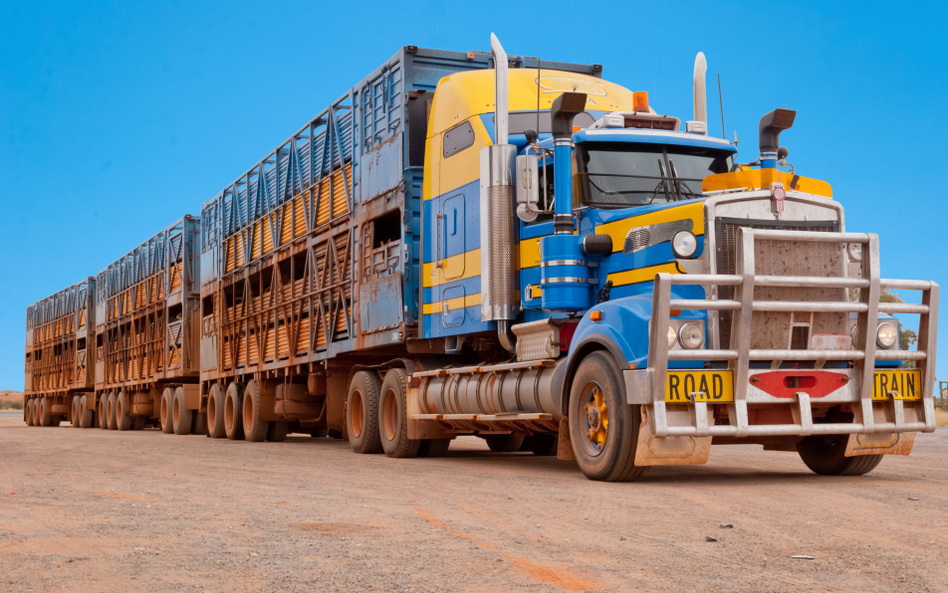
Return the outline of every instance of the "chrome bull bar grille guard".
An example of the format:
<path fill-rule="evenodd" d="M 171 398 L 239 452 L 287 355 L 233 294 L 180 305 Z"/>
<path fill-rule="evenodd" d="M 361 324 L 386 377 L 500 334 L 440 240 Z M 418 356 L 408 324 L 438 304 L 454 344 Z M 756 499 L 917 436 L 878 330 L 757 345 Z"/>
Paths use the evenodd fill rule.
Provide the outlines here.
<path fill-rule="evenodd" d="M 932 431 L 935 427 L 933 394 L 939 285 L 929 281 L 880 279 L 878 238 L 876 234 L 770 230 L 741 228 L 739 232 L 736 274 L 657 274 L 655 278 L 647 373 L 633 379 L 634 371 L 626 371 L 630 403 L 644 403 L 651 430 L 655 437 L 680 436 L 764 436 Z M 855 419 L 850 423 L 814 423 L 810 396 L 801 390 L 792 401 L 763 397 L 749 389 L 752 361 L 812 361 L 821 366 L 827 361 L 850 361 L 853 365 L 848 393 L 832 401 L 851 401 Z M 752 316 L 767 312 L 832 312 L 857 314 L 857 327 L 852 350 L 751 349 Z M 862 278 L 834 277 L 755 275 L 755 240 L 860 244 L 862 251 Z M 728 402 L 728 425 L 709 422 L 708 403 L 692 397 L 689 423 L 670 423 L 665 395 L 669 361 L 727 361 L 733 378 L 733 402 Z M 729 349 L 671 350 L 665 338 L 671 310 L 732 311 L 731 329 L 732 341 Z M 877 421 L 878 408 L 873 405 L 875 361 L 913 360 L 921 375 L 921 402 L 912 402 L 912 419 L 907 419 L 904 401 L 893 393 L 875 404 L 882 405 L 886 421 Z M 917 350 L 878 350 L 875 343 L 878 312 L 920 315 Z M 754 299 L 755 286 L 859 288 L 859 299 L 842 301 L 763 301 Z M 748 403 L 792 403 L 793 424 L 749 424 Z M 734 299 L 671 299 L 671 285 L 733 286 Z M 880 289 L 921 290 L 921 304 L 879 302 Z M 679 421 L 683 416 L 677 412 L 673 417 Z"/>

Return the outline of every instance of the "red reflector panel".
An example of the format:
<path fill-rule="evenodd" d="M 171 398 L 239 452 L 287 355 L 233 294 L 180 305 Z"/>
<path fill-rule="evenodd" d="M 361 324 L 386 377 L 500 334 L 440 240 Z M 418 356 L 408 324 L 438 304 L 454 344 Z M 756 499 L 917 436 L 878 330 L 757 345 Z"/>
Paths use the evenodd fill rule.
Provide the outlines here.
<path fill-rule="evenodd" d="M 799 392 L 805 392 L 812 398 L 818 398 L 826 396 L 840 388 L 848 382 L 848 378 L 845 374 L 829 371 L 805 370 L 795 370 L 793 371 L 772 371 L 755 375 L 750 378 L 751 384 L 755 387 L 775 397 L 792 398 Z"/>

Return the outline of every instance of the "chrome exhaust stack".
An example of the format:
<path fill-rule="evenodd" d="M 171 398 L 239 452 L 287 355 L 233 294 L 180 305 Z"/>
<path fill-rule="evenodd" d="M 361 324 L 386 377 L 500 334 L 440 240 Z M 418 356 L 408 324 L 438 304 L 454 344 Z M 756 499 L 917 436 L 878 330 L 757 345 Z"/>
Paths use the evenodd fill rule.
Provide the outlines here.
<path fill-rule="evenodd" d="M 707 62 L 703 52 L 698 52 L 695 61 L 693 75 L 693 121 L 686 122 L 686 131 L 696 133 L 707 134 L 707 104 L 706 81 Z"/>
<path fill-rule="evenodd" d="M 480 153 L 480 229 L 482 321 L 497 321 L 498 337 L 502 347 L 513 352 L 515 343 L 509 332 L 510 320 L 514 320 L 519 309 L 519 294 L 516 271 L 517 243 L 515 207 L 515 169 L 516 147 L 508 143 L 509 104 L 508 91 L 508 60 L 507 55 L 497 37 L 491 33 L 491 47 L 495 71 L 495 127 L 494 144 L 483 148 Z"/>

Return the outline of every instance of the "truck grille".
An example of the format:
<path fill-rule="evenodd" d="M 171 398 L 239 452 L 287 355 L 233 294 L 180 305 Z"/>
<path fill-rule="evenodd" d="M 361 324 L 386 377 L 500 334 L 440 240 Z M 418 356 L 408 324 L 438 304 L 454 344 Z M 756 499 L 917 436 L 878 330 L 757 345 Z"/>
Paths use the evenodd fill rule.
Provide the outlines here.
<path fill-rule="evenodd" d="M 839 223 L 835 221 L 790 221 L 752 220 L 733 218 L 717 218 L 714 222 L 716 241 L 716 262 L 718 274 L 735 274 L 738 237 L 738 228 L 743 227 L 757 229 L 839 232 Z M 819 254 L 810 253 L 802 254 L 798 261 L 782 261 L 782 270 L 769 269 L 767 258 L 756 257 L 756 274 L 795 275 L 836 275 L 831 272 L 826 274 L 814 269 L 812 265 L 807 265 L 807 261 L 825 261 L 827 266 L 837 260 L 838 247 L 831 245 L 818 245 L 814 246 L 807 244 L 803 249 L 831 249 L 835 253 Z M 720 311 L 719 322 L 720 347 L 726 349 L 730 347 L 731 311 Z M 809 338 L 809 331 L 805 337 L 795 327 L 792 331 L 792 349 L 807 349 Z M 799 292 L 806 289 L 794 289 L 794 295 L 781 294 L 763 295 L 759 293 L 754 296 L 759 300 L 774 300 L 779 298 L 798 297 L 802 300 L 807 297 Z M 734 286 L 718 286 L 718 299 L 734 299 Z M 759 347 L 787 347 L 785 343 L 779 346 L 771 343 L 761 343 Z M 755 340 L 761 338 L 766 339 L 762 332 L 755 331 Z M 758 254 L 762 247 L 766 249 L 767 242 L 762 242 L 758 247 Z M 789 332 L 791 322 L 788 317 L 785 325 Z"/>

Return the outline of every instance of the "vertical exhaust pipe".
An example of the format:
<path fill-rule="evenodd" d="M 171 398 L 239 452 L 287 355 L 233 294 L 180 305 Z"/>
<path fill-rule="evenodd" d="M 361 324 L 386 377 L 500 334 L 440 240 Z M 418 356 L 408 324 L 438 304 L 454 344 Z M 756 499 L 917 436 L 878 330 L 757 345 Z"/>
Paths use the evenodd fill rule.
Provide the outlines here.
<path fill-rule="evenodd" d="M 693 121 L 685 123 L 687 132 L 702 133 L 707 134 L 707 104 L 706 81 L 707 62 L 703 52 L 698 52 L 695 59 L 693 75 Z"/>
<path fill-rule="evenodd" d="M 508 72 L 508 58 L 498 38 L 491 33 L 491 47 L 495 72 L 495 91 L 494 144 L 483 148 L 480 153 L 480 232 L 482 321 L 496 321 L 498 340 L 502 347 L 511 352 L 515 351 L 515 342 L 510 332 L 510 321 L 514 319 L 519 309 L 519 291 L 517 279 L 517 233 L 515 209 L 515 169 L 516 147 L 508 143 L 509 121 Z"/>

